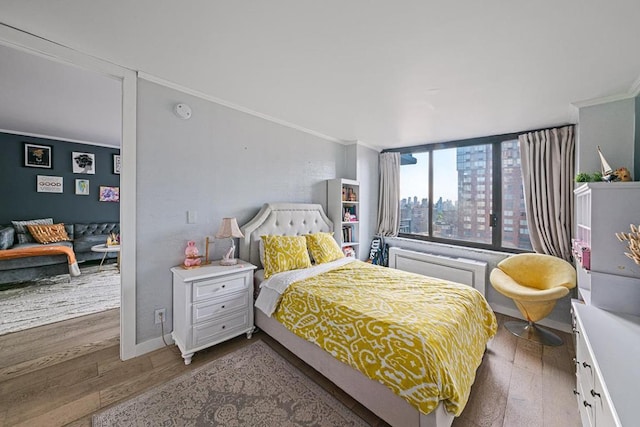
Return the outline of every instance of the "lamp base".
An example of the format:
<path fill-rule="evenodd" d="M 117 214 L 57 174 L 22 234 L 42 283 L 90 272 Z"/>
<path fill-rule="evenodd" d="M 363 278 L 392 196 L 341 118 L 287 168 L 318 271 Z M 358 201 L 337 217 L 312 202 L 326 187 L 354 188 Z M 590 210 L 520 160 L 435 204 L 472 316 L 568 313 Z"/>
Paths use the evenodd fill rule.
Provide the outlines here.
<path fill-rule="evenodd" d="M 225 266 L 229 266 L 238 264 L 237 263 L 237 259 L 233 258 L 229 258 L 231 259 L 221 259 L 220 261 L 220 265 Z"/>

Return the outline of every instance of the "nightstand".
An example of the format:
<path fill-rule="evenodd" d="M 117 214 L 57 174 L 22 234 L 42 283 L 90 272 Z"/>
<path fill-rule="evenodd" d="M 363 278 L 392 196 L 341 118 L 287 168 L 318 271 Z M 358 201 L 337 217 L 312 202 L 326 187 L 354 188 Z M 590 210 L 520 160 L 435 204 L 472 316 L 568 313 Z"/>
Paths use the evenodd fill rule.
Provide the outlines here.
<path fill-rule="evenodd" d="M 238 259 L 238 265 L 222 266 L 217 262 L 194 269 L 172 268 L 173 278 L 173 328 L 172 337 L 180 349 L 186 365 L 190 365 L 192 356 L 195 352 L 245 333 L 250 340 L 254 329 L 253 302 L 253 272 L 256 266 Z"/>

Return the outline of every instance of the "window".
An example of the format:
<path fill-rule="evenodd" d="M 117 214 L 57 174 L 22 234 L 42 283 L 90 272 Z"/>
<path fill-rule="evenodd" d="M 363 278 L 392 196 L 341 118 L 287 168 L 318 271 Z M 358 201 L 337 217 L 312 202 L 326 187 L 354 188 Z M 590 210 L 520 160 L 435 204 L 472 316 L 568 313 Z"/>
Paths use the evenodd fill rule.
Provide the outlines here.
<path fill-rule="evenodd" d="M 521 173 L 519 148 L 516 136 L 511 134 L 402 149 L 403 154 L 400 171 L 401 205 L 401 222 L 400 233 L 405 237 L 447 242 L 456 244 L 517 252 L 532 249 L 527 228 L 525 204 Z"/>

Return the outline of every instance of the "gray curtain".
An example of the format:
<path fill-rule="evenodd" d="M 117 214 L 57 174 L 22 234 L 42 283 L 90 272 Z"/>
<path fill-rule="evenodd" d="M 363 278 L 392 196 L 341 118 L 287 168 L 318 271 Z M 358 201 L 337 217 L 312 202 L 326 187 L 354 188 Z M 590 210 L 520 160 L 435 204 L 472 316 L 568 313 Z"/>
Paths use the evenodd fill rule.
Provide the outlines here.
<path fill-rule="evenodd" d="M 400 154 L 395 152 L 389 153 L 382 153 L 379 160 L 380 168 L 379 199 L 377 229 L 377 234 L 390 237 L 398 235 L 400 218 Z"/>
<path fill-rule="evenodd" d="M 573 198 L 574 156 L 575 147 L 574 126 L 561 127 L 528 133 L 519 136 L 519 141 L 528 226 L 533 248 L 536 252 L 555 256 L 571 261 L 571 246 Z"/>

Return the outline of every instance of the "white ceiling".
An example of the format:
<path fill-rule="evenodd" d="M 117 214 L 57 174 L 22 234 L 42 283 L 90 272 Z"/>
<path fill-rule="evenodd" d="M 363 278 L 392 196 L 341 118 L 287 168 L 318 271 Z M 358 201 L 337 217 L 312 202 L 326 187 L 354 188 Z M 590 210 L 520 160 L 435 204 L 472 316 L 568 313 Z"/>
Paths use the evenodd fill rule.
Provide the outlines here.
<path fill-rule="evenodd" d="M 571 122 L 571 103 L 597 98 L 636 94 L 640 72 L 640 0 L 567 0 L 505 1 L 501 0 L 411 1 L 352 0 L 348 1 L 264 1 L 176 0 L 48 1 L 1 0 L 0 21 L 83 52 L 176 83 L 236 105 L 342 141 L 358 140 L 373 147 L 386 148 L 521 131 Z"/>
<path fill-rule="evenodd" d="M 0 45 L 0 100 L 0 130 L 61 138 L 66 140 L 86 142 L 110 146 L 120 146 L 121 136 L 121 82 L 115 79 Z"/>

